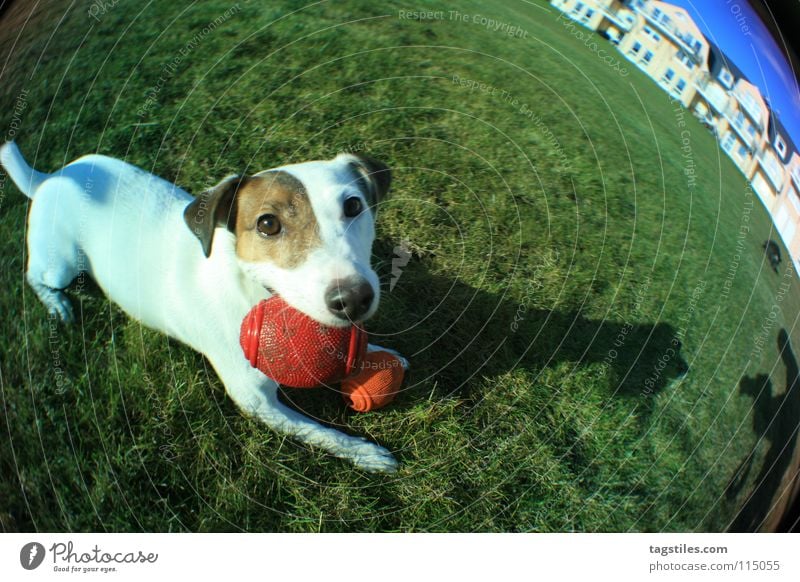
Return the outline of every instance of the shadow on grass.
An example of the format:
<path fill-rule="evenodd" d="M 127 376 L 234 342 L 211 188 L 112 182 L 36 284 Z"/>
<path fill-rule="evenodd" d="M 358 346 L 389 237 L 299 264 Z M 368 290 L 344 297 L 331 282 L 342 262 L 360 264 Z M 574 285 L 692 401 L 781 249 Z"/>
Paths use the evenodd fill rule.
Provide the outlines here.
<path fill-rule="evenodd" d="M 657 392 L 688 371 L 676 329 L 666 322 L 645 323 L 593 319 L 576 310 L 552 310 L 536 307 L 533 299 L 524 303 L 512 300 L 504 292 L 481 290 L 454 279 L 431 273 L 420 260 L 407 265 L 393 292 L 385 292 L 382 316 L 369 328 L 381 330 L 384 334 L 373 337 L 373 341 L 399 350 L 410 359 L 412 366 L 411 389 L 406 398 L 414 398 L 414 383 L 427 385 L 426 399 L 434 381 L 440 396 L 453 394 L 466 399 L 481 397 L 472 389 L 481 377 L 495 377 L 520 367 L 534 373 L 566 363 L 568 371 L 590 363 L 606 362 L 607 378 L 598 383 L 619 397 L 637 398 L 648 410 L 653 398 L 643 398 Z M 392 276 L 385 267 L 382 279 L 387 283 Z"/>
<path fill-rule="evenodd" d="M 729 527 L 730 532 L 752 532 L 764 528 L 770 530 L 778 526 L 779 516 L 769 516 L 770 512 L 777 495 L 787 493 L 782 488 L 787 472 L 790 468 L 796 447 L 798 426 L 800 419 L 800 370 L 786 330 L 781 329 L 777 337 L 777 346 L 786 370 L 787 385 L 782 394 L 773 394 L 772 382 L 767 374 L 759 374 L 753 378 L 743 377 L 739 384 L 739 393 L 753 398 L 753 431 L 759 437 L 755 447 L 737 468 L 726 490 L 726 498 L 730 501 L 736 499 L 743 489 L 756 461 L 757 446 L 763 439 L 769 447 L 764 457 L 753 487 L 741 508 Z"/>
<path fill-rule="evenodd" d="M 568 362 L 570 370 L 591 363 L 607 363 L 608 377 L 601 382 L 614 396 L 633 398 L 648 411 L 654 394 L 688 372 L 688 366 L 681 353 L 681 345 L 676 327 L 664 322 L 650 323 L 589 318 L 577 310 L 551 310 L 535 307 L 532 300 L 523 302 L 511 300 L 504 291 L 489 291 L 470 286 L 456 279 L 432 273 L 422 261 L 413 261 L 405 266 L 396 288 L 390 291 L 391 268 L 388 263 L 378 266 L 383 288 L 383 298 L 379 316 L 368 323 L 371 342 L 397 349 L 412 362 L 411 391 L 396 406 L 415 399 L 414 385 L 435 383 L 438 396 L 455 395 L 464 399 L 479 398 L 471 389 L 481 377 L 495 377 L 521 367 L 535 374 Z M 321 400 L 319 391 L 289 390 L 285 392 L 286 400 L 305 412 L 326 417 L 314 403 Z M 68 288 L 72 297 L 102 297 L 103 293 L 87 275 L 78 286 L 75 282 Z M 339 403 L 338 397 L 330 396 L 320 402 Z"/>

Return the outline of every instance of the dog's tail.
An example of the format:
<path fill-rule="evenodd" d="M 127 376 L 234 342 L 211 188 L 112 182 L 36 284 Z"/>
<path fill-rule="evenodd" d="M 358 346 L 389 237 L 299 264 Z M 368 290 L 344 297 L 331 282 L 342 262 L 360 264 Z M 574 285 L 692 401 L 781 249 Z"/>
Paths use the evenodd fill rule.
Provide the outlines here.
<path fill-rule="evenodd" d="M 0 148 L 0 163 L 16 185 L 27 196 L 32 199 L 36 189 L 50 176 L 35 170 L 28 165 L 17 146 L 12 140 L 3 144 Z"/>

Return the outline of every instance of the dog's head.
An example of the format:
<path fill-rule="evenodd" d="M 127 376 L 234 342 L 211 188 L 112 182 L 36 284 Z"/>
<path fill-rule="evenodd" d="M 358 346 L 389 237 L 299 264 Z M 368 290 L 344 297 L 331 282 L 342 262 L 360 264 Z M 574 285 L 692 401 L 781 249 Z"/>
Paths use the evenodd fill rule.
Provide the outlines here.
<path fill-rule="evenodd" d="M 216 228 L 227 228 L 235 237 L 235 253 L 242 270 L 259 284 L 283 297 L 289 304 L 326 325 L 341 326 L 370 317 L 377 308 L 380 293 L 378 278 L 370 265 L 371 249 L 375 237 L 374 222 L 377 205 L 387 195 L 390 184 L 390 170 L 382 163 L 362 155 L 341 154 L 332 160 L 308 162 L 286 166 L 248 176 L 230 176 L 194 200 L 184 211 L 184 221 L 197 238 L 207 258 L 211 255 Z"/>

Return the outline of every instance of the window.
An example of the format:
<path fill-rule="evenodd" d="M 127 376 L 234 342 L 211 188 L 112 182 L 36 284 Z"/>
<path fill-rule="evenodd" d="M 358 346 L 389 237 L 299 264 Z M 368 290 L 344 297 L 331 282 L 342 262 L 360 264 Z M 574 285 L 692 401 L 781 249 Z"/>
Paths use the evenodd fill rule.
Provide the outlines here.
<path fill-rule="evenodd" d="M 691 71 L 694 67 L 694 63 L 689 56 L 689 55 L 682 51 L 678 51 L 676 54 L 676 58 L 686 67 Z"/>
<path fill-rule="evenodd" d="M 631 50 L 632 53 L 637 55 L 642 47 L 641 43 L 637 41 L 638 42 L 635 42 Z"/>
<path fill-rule="evenodd" d="M 583 17 L 582 16 L 582 21 L 587 21 L 592 17 L 595 12 L 593 9 L 587 9 Z"/>
<path fill-rule="evenodd" d="M 750 124 L 747 124 L 746 129 L 747 133 L 752 137 L 755 137 L 756 131 L 754 126 Z"/>
<path fill-rule="evenodd" d="M 775 221 L 776 226 L 778 226 L 778 230 L 781 237 L 787 246 L 790 246 L 795 234 L 797 227 L 796 223 L 789 215 L 785 206 L 781 206 Z"/>
<path fill-rule="evenodd" d="M 730 152 L 733 146 L 735 139 L 732 133 L 728 132 L 722 142 L 722 146 L 725 151 Z"/>
<path fill-rule="evenodd" d="M 655 19 L 657 19 L 661 16 L 662 12 L 659 8 L 654 8 L 652 14 Z"/>
<path fill-rule="evenodd" d="M 686 81 L 682 78 L 680 78 L 677 83 L 676 86 L 676 91 L 679 95 L 682 93 L 686 86 Z"/>
<path fill-rule="evenodd" d="M 649 64 L 652 59 L 653 55 L 653 51 L 647 50 L 643 58 L 644 62 Z"/>
<path fill-rule="evenodd" d="M 751 117 L 755 120 L 759 120 L 761 108 L 752 94 L 748 92 L 743 92 L 740 97 L 740 101 L 745 109 Z"/>
<path fill-rule="evenodd" d="M 762 156 L 762 164 L 771 183 L 775 186 L 778 191 L 782 190 L 783 186 L 783 166 L 780 161 L 771 150 L 765 150 Z"/>
<path fill-rule="evenodd" d="M 644 26 L 643 29 L 644 34 L 652 39 L 656 43 L 660 41 L 661 37 L 648 26 Z"/>
<path fill-rule="evenodd" d="M 731 89 L 733 82 L 733 77 L 731 73 L 727 69 L 723 68 L 719 72 L 718 78 L 726 88 Z"/>
<path fill-rule="evenodd" d="M 776 134 L 775 145 L 777 150 L 781 157 L 785 156 L 786 152 L 786 145 L 781 136 Z"/>
<path fill-rule="evenodd" d="M 737 151 L 737 155 L 741 158 L 742 158 L 746 157 L 747 151 L 747 150 L 744 145 L 740 144 L 738 149 Z"/>
<path fill-rule="evenodd" d="M 670 69 L 667 69 L 664 75 L 664 80 L 668 82 L 672 81 L 674 77 L 675 73 L 673 69 L 669 68 Z"/>
<path fill-rule="evenodd" d="M 800 215 L 800 199 L 798 199 L 797 191 L 794 188 L 790 186 L 788 192 L 788 197 L 796 213 Z"/>
<path fill-rule="evenodd" d="M 577 13 L 581 12 L 582 11 L 584 7 L 584 3 L 582 2 L 576 2 L 576 4 L 572 11 L 572 12 Z"/>
<path fill-rule="evenodd" d="M 702 47 L 702 43 L 698 40 L 695 40 L 694 45 L 694 49 L 695 53 L 699 53 Z"/>

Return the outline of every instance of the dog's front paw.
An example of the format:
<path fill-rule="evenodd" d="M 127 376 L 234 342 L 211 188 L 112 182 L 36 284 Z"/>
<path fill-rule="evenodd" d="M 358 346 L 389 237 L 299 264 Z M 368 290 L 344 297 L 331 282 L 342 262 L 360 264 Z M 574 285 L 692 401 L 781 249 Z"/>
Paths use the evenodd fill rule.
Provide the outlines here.
<path fill-rule="evenodd" d="M 365 441 L 353 449 L 348 456 L 355 465 L 360 468 L 370 472 L 381 473 L 392 473 L 396 471 L 399 465 L 397 461 L 388 450 L 378 445 Z"/>
<path fill-rule="evenodd" d="M 75 322 L 74 310 L 70 300 L 63 292 L 58 292 L 53 295 L 52 299 L 47 306 L 49 315 L 52 317 L 58 317 L 64 324 L 71 324 Z"/>
<path fill-rule="evenodd" d="M 410 368 L 410 364 L 408 360 L 395 350 L 372 344 L 368 344 L 368 352 L 381 352 L 379 351 L 387 352 L 391 354 L 397 358 L 400 362 L 403 368 L 407 373 Z"/>

